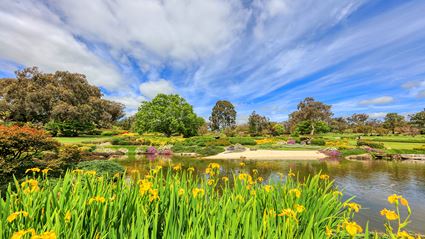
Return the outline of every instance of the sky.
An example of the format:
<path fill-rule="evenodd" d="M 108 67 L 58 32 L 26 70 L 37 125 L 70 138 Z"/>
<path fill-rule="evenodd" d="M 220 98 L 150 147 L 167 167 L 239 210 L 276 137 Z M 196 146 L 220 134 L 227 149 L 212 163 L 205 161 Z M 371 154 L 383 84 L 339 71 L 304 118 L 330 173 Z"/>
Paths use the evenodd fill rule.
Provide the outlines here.
<path fill-rule="evenodd" d="M 13 77 L 15 70 L 37 65 L 44 72 L 63 70 L 85 74 L 90 83 L 100 87 L 106 98 L 124 103 L 128 115 L 134 114 L 142 101 L 151 99 L 159 93 L 177 93 L 184 97 L 194 108 L 195 112 L 207 119 L 216 100 L 230 100 L 238 111 L 238 122 L 245 122 L 253 109 L 275 121 L 285 121 L 290 113 L 295 110 L 297 103 L 307 96 L 331 105 L 335 116 L 348 116 L 354 113 L 367 113 L 373 118 L 380 118 L 390 111 L 406 115 L 422 110 L 425 106 L 425 0 L 296 0 L 50 0 L 0 0 L 0 77 Z"/>

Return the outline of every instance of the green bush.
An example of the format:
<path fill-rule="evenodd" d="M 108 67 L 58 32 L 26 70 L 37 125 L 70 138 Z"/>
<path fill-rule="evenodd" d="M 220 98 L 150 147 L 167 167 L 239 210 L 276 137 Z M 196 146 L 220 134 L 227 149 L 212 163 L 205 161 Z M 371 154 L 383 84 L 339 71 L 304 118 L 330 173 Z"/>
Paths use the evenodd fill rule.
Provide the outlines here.
<path fill-rule="evenodd" d="M 97 175 L 103 176 L 107 175 L 112 176 L 117 173 L 123 173 L 124 169 L 121 165 L 114 161 L 106 160 L 97 160 L 93 161 L 89 161 L 81 162 L 76 165 L 76 168 L 84 170 L 93 170 L 97 172 Z"/>
<path fill-rule="evenodd" d="M 189 146 L 178 143 L 172 147 L 172 151 L 176 153 L 194 153 L 201 148 L 198 146 Z"/>
<path fill-rule="evenodd" d="M 203 156 L 207 156 L 214 155 L 221 153 L 225 151 L 224 147 L 218 146 L 206 146 L 208 147 L 198 148 L 195 152 Z"/>
<path fill-rule="evenodd" d="M 141 145 L 142 143 L 141 141 L 137 141 L 135 138 L 129 137 L 115 137 L 111 140 L 111 144 L 114 145 Z"/>
<path fill-rule="evenodd" d="M 367 153 L 369 152 L 365 150 L 360 148 L 357 148 L 353 149 L 346 149 L 340 150 L 342 158 L 343 157 L 345 157 L 351 155 L 358 155 Z"/>
<path fill-rule="evenodd" d="M 326 141 L 323 139 L 317 138 L 319 139 L 313 139 L 311 140 L 311 144 L 314 145 L 322 146 L 326 145 Z"/>
<path fill-rule="evenodd" d="M 105 130 L 107 131 L 103 131 L 101 134 L 101 136 L 115 136 L 120 134 L 124 131 L 116 130 Z"/>
<path fill-rule="evenodd" d="M 227 146 L 231 145 L 231 143 L 228 139 L 224 138 L 219 138 L 221 139 L 215 139 L 217 140 L 207 142 L 206 145 L 207 146 Z"/>
<path fill-rule="evenodd" d="M 205 145 L 206 147 L 208 142 L 211 142 L 217 140 L 214 137 L 210 136 L 200 136 L 198 137 L 194 137 L 188 138 L 184 141 L 183 142 L 184 145 L 189 146 L 195 146 L 193 145 L 204 147 Z"/>
<path fill-rule="evenodd" d="M 255 140 L 253 138 L 247 137 L 231 137 L 233 138 L 229 138 L 230 143 L 233 144 L 250 145 L 255 145 L 257 144 Z"/>
<path fill-rule="evenodd" d="M 383 149 L 385 148 L 383 143 L 367 141 L 363 140 L 358 140 L 357 142 L 357 146 L 366 146 L 377 149 Z"/>

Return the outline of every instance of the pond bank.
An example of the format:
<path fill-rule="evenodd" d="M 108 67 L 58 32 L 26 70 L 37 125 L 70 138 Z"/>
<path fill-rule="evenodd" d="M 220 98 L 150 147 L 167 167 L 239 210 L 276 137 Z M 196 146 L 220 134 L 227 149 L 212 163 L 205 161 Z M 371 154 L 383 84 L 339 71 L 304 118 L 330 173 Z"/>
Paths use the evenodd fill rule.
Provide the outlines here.
<path fill-rule="evenodd" d="M 267 150 L 247 150 L 243 152 L 224 152 L 213 156 L 203 157 L 203 159 L 235 159 L 258 160 L 317 160 L 322 159 L 327 157 L 318 151 L 307 150 L 309 151 L 299 151 Z"/>

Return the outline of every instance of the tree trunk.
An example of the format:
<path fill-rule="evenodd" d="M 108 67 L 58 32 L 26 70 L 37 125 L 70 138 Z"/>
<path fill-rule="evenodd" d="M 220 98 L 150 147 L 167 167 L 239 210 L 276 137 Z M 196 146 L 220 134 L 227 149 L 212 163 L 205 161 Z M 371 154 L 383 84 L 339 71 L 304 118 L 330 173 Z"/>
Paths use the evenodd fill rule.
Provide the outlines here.
<path fill-rule="evenodd" d="M 314 123 L 311 123 L 312 131 L 311 129 L 310 135 L 314 135 L 315 130 L 315 126 Z"/>

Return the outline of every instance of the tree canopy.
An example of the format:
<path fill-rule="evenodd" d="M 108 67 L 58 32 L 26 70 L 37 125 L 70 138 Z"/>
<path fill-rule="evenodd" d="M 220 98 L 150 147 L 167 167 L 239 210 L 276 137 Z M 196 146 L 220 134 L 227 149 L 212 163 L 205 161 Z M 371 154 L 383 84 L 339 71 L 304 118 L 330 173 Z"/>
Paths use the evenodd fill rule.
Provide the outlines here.
<path fill-rule="evenodd" d="M 214 107 L 213 107 L 211 115 L 209 119 L 210 121 L 210 126 L 211 130 L 218 131 L 223 130 L 227 128 L 231 128 L 235 127 L 236 123 L 236 113 L 237 115 L 235 108 L 231 102 L 224 100 L 221 100 L 217 101 Z"/>
<path fill-rule="evenodd" d="M 307 97 L 297 105 L 297 110 L 289 115 L 289 120 L 294 127 L 299 123 L 303 121 L 309 121 L 311 129 L 310 134 L 314 134 L 317 124 L 327 123 L 331 121 L 331 118 L 333 114 L 331 111 L 331 106 L 315 100 L 311 97 Z"/>
<path fill-rule="evenodd" d="M 422 111 L 417 113 L 410 116 L 410 121 L 411 125 L 412 125 L 417 128 L 421 130 L 421 133 L 425 134 L 425 109 Z"/>
<path fill-rule="evenodd" d="M 58 71 L 54 73 L 44 73 L 40 71 L 35 67 L 22 69 L 16 72 L 16 78 L 12 79 L 0 79 L 0 114 L 4 120 L 10 121 L 40 123 L 45 124 L 49 122 L 54 122 L 60 124 L 55 126 L 60 130 L 67 127 L 75 130 L 74 134 L 78 134 L 80 130 L 89 129 L 95 127 L 106 127 L 123 116 L 123 105 L 115 102 L 103 99 L 103 95 L 98 87 L 89 84 L 84 74 L 72 73 L 65 71 Z"/>
<path fill-rule="evenodd" d="M 249 117 L 248 119 L 249 131 L 252 136 L 258 136 L 267 133 L 266 131 L 268 131 L 271 125 L 269 120 L 267 117 L 257 114 L 254 110 Z"/>
<path fill-rule="evenodd" d="M 396 127 L 400 127 L 402 126 L 406 123 L 405 120 L 404 116 L 400 115 L 396 113 L 387 113 L 384 119 L 384 127 L 387 129 L 391 130 L 391 131 L 394 135 Z"/>
<path fill-rule="evenodd" d="M 159 94 L 151 101 L 146 101 L 142 102 L 137 114 L 136 114 L 135 129 L 138 133 L 155 132 L 163 133 L 167 136 L 170 136 L 174 134 L 181 134 L 186 137 L 197 135 L 197 131 L 205 122 L 203 118 L 197 116 L 193 111 L 193 107 L 183 98 L 176 94 L 167 95 L 165 94 Z"/>

